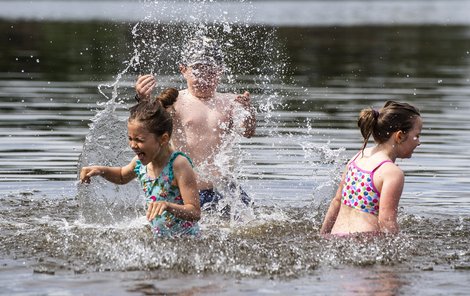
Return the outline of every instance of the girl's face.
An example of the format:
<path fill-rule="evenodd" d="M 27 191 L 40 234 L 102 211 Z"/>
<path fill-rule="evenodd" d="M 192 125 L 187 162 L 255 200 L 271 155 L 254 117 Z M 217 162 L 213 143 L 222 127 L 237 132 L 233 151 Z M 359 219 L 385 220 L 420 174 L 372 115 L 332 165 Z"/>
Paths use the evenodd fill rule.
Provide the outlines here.
<path fill-rule="evenodd" d="M 401 158 L 410 158 L 412 155 L 416 147 L 420 145 L 420 136 L 422 129 L 423 123 L 421 117 L 416 117 L 413 128 L 408 132 L 405 135 L 405 137 L 403 141 L 398 144 L 399 149 L 399 153 L 398 157 Z"/>
<path fill-rule="evenodd" d="M 135 152 L 139 160 L 141 161 L 143 165 L 147 165 L 158 157 L 162 149 L 163 144 L 162 137 L 158 137 L 154 134 L 149 132 L 145 127 L 145 126 L 137 121 L 133 120 L 128 122 L 128 139 L 130 148 Z"/>

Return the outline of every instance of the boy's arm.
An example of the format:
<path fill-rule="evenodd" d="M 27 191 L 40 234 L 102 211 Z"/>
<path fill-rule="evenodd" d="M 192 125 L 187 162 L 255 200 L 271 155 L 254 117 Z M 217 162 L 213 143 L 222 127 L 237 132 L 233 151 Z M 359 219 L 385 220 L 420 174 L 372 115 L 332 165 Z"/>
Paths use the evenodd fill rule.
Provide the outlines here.
<path fill-rule="evenodd" d="M 152 93 L 155 88 L 156 84 L 156 80 L 154 76 L 150 74 L 146 74 L 148 75 L 142 75 L 138 77 L 135 87 L 136 93 L 135 99 L 138 101 L 142 100 L 146 100 L 150 99 Z"/>
<path fill-rule="evenodd" d="M 245 129 L 243 135 L 245 137 L 250 138 L 255 135 L 256 125 L 256 112 L 255 108 L 251 105 L 251 100 L 249 91 L 245 91 L 243 95 L 238 95 L 235 101 L 241 104 L 243 108 L 249 112 L 249 114 L 243 121 L 242 125 Z"/>

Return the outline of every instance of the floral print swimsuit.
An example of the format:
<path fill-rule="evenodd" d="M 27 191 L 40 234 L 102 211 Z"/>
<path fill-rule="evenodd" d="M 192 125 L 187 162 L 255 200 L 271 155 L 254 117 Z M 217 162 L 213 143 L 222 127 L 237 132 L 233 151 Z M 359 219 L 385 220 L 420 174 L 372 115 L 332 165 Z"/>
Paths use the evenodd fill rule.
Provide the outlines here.
<path fill-rule="evenodd" d="M 178 204 L 184 204 L 179 188 L 171 183 L 174 181 L 173 167 L 173 163 L 177 156 L 181 155 L 186 158 L 193 165 L 189 157 L 180 151 L 176 151 L 171 154 L 169 161 L 160 174 L 155 180 L 148 175 L 147 168 L 138 159 L 134 170 L 145 194 L 147 207 L 150 202 L 157 201 L 165 201 Z M 156 237 L 190 235 L 197 235 L 199 232 L 198 222 L 185 220 L 176 217 L 172 214 L 164 210 L 163 214 L 150 221 L 152 229 Z"/>
<path fill-rule="evenodd" d="M 360 168 L 356 165 L 355 161 L 359 153 L 358 153 L 350 163 L 349 165 L 342 192 L 342 204 L 343 204 L 358 210 L 375 215 L 378 215 L 379 211 L 380 193 L 374 186 L 373 178 L 375 171 L 385 163 L 393 161 L 389 160 L 385 160 L 381 162 L 371 171 L 367 171 Z"/>

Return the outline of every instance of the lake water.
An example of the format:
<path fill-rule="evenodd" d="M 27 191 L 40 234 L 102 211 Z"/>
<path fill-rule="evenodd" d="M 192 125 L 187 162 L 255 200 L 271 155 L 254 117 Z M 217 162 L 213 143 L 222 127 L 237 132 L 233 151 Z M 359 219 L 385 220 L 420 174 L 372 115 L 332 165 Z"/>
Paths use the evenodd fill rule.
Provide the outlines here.
<path fill-rule="evenodd" d="M 467 295 L 470 287 L 470 198 L 468 194 L 470 159 L 470 20 L 467 16 L 470 1 L 270 1 L 205 3 L 116 1 L 0 1 L 0 138 L 0 295 L 280 295 L 344 294 L 349 295 Z M 257 206 L 242 213 L 239 221 L 208 215 L 202 218 L 203 238 L 154 241 L 145 226 L 139 188 L 133 185 L 119 189 L 99 181 L 90 190 L 76 184 L 78 167 L 85 162 L 121 163 L 129 159 L 122 127 L 128 105 L 133 103 L 133 85 L 138 72 L 154 72 L 161 86 L 185 87 L 176 67 L 178 51 L 186 33 L 199 29 L 214 33 L 225 47 L 229 70 L 220 90 L 239 92 L 248 89 L 259 112 L 257 134 L 251 139 L 241 139 L 234 146 L 234 172 Z M 362 107 L 380 107 L 388 99 L 410 102 L 420 108 L 424 121 L 422 144 L 410 159 L 397 161 L 407 175 L 399 214 L 400 236 L 367 240 L 327 240 L 317 234 L 345 161 L 361 147 L 361 138 L 355 122 Z"/>

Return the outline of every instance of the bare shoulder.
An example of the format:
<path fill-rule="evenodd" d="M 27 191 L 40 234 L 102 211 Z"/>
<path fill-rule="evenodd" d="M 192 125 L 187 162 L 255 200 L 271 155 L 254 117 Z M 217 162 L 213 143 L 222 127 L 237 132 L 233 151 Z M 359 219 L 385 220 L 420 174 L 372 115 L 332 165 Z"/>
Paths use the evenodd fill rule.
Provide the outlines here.
<path fill-rule="evenodd" d="M 382 165 L 379 169 L 380 173 L 384 179 L 392 180 L 400 182 L 400 181 L 404 180 L 404 174 L 403 170 L 394 163 L 388 162 Z"/>
<path fill-rule="evenodd" d="M 237 96 L 236 94 L 230 93 L 222 93 L 218 92 L 214 94 L 216 95 L 215 96 L 216 100 L 228 103 L 234 102 L 233 101 Z"/>
<path fill-rule="evenodd" d="M 174 159 L 173 166 L 175 172 L 183 170 L 192 169 L 192 166 L 189 160 L 185 156 L 179 155 Z"/>

